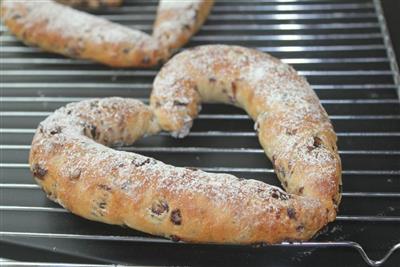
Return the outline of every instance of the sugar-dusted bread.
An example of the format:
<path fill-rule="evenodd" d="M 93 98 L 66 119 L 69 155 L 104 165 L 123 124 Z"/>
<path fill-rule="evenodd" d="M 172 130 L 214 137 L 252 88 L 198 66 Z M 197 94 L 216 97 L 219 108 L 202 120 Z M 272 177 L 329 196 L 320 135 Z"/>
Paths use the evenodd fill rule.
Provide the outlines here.
<path fill-rule="evenodd" d="M 141 136 L 159 131 L 155 117 L 149 108 L 140 102 L 132 99 L 110 98 L 106 99 L 95 99 L 72 104 L 58 110 L 39 125 L 33 140 L 29 159 L 32 172 L 36 180 L 50 198 L 72 212 L 85 218 L 111 224 L 123 225 L 152 234 L 190 242 L 245 243 L 267 242 L 272 243 L 288 240 L 306 240 L 329 221 L 334 218 L 334 210 L 326 211 L 326 204 L 317 198 L 290 195 L 278 188 L 255 180 L 244 180 L 228 174 L 217 174 L 204 172 L 200 170 L 175 167 L 138 154 L 113 150 L 101 144 L 110 145 L 114 143 L 131 143 Z"/>
<path fill-rule="evenodd" d="M 234 105 L 243 108 L 254 121 L 259 140 L 266 154 L 273 164 L 278 177 L 291 198 L 295 198 L 299 203 L 306 199 L 318 203 L 318 210 L 313 216 L 302 212 L 309 208 L 304 206 L 298 209 L 287 209 L 290 222 L 297 223 L 298 229 L 281 226 L 282 215 L 276 218 L 268 217 L 273 226 L 267 234 L 255 231 L 251 234 L 264 241 L 275 242 L 293 238 L 301 241 L 309 238 L 326 223 L 335 219 L 337 208 L 341 198 L 340 190 L 341 184 L 341 164 L 336 145 L 337 138 L 327 114 L 321 105 L 318 98 L 306 80 L 298 74 L 292 67 L 269 55 L 255 50 L 237 46 L 215 45 L 206 45 L 184 51 L 171 59 L 161 70 L 155 79 L 151 96 L 151 106 L 162 129 L 171 132 L 173 136 L 182 137 L 187 135 L 194 119 L 200 110 L 202 102 L 217 102 Z M 280 211 L 287 202 L 281 201 Z M 251 219 L 258 224 L 257 217 Z M 312 220 L 305 223 L 306 218 Z"/>
<path fill-rule="evenodd" d="M 72 212 L 85 218 L 111 224 L 123 225 L 152 234 L 190 242 L 235 243 L 245 244 L 263 242 L 272 243 L 297 240 L 307 240 L 326 224 L 335 219 L 338 205 L 340 201 L 341 167 L 336 145 L 336 136 L 327 116 L 317 97 L 304 78 L 298 76 L 294 69 L 275 58 L 257 51 L 240 47 L 222 46 L 204 46 L 183 52 L 171 59 L 156 77 L 151 98 L 151 108 L 134 99 L 110 98 L 88 100 L 68 105 L 58 110 L 39 125 L 33 140 L 29 160 L 32 172 L 36 180 L 50 198 Z M 173 132 L 175 136 L 182 137 L 187 134 L 191 125 L 199 110 L 201 102 L 221 102 L 243 107 L 256 122 L 256 129 L 261 143 L 286 191 L 259 181 L 241 179 L 229 174 L 208 173 L 197 169 L 175 167 L 138 154 L 114 150 L 105 146 L 117 143 L 130 144 L 142 136 L 157 133 L 162 129 Z"/>
<path fill-rule="evenodd" d="M 113 67 L 149 67 L 157 65 L 165 61 L 179 48 L 185 44 L 204 22 L 213 4 L 213 0 L 187 0 L 183 1 L 161 0 L 157 14 L 152 36 L 145 33 L 72 8 L 50 0 L 41 0 L 35 1 L 23 0 L 19 1 L 11 0 L 3 0 L 1 4 L 2 21 L 16 37 L 29 45 L 38 46 L 44 50 L 75 58 L 90 59 Z M 71 5 L 73 1 L 68 1 Z M 111 3 L 112 1 L 103 2 Z"/>

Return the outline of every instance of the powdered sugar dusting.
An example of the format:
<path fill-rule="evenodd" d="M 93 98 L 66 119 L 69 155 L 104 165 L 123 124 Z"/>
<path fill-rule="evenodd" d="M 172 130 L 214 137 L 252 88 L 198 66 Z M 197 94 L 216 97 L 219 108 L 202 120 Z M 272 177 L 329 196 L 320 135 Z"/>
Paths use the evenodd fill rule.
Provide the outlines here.
<path fill-rule="evenodd" d="M 54 34 L 58 34 L 66 38 L 83 39 L 87 39 L 94 43 L 99 44 L 106 42 L 111 43 L 119 43 L 123 42 L 130 43 L 135 40 L 140 43 L 144 39 L 151 37 L 140 31 L 134 30 L 90 14 L 67 7 L 49 0 L 40 0 L 40 4 L 36 1 L 32 1 L 25 3 L 27 7 L 34 10 L 34 12 L 29 12 L 27 16 L 22 18 L 27 22 L 25 27 L 30 28 L 30 23 L 36 23 L 39 21 L 43 21 L 47 31 Z"/>
<path fill-rule="evenodd" d="M 326 186 L 332 189 L 325 195 L 328 199 L 337 194 L 337 188 L 340 178 L 336 174 L 336 168 L 340 165 L 331 141 L 322 137 L 327 133 L 334 135 L 328 116 L 320 104 L 318 98 L 305 79 L 299 76 L 292 67 L 267 54 L 237 46 L 213 45 L 205 45 L 183 52 L 173 58 L 161 71 L 154 84 L 152 99 L 159 99 L 160 105 L 154 109 L 168 109 L 170 116 L 164 120 L 179 120 L 187 107 L 176 108 L 169 106 L 175 99 L 192 91 L 186 84 L 178 82 L 189 78 L 191 83 L 196 85 L 203 101 L 230 103 L 245 108 L 251 117 L 257 121 L 256 128 L 261 128 L 260 138 L 268 138 L 266 150 L 267 154 L 274 163 L 279 177 L 293 193 L 297 193 L 299 186 L 291 183 L 312 184 L 319 181 L 324 181 Z M 307 191 L 306 194 L 319 195 L 318 190 L 325 193 L 326 189 L 322 187 L 314 192 Z M 297 163 L 306 167 L 292 173 Z M 289 177 L 302 175 L 301 180 Z M 264 131 L 269 132 L 268 137 L 264 137 Z M 306 171 L 313 172 L 307 176 Z M 188 104 L 192 101 L 189 97 Z"/>
<path fill-rule="evenodd" d="M 121 25 L 91 14 L 74 9 L 51 0 L 20 1 L 6 0 L 2 2 L 4 13 L 4 20 L 14 34 L 28 44 L 38 46 L 45 50 L 76 58 L 90 59 L 113 66 L 131 67 L 138 66 L 154 66 L 163 62 L 168 58 L 179 48 L 184 45 L 203 23 L 213 3 L 213 0 L 161 1 L 160 3 L 152 36 L 140 31 Z M 119 0 L 106 0 L 109 5 L 118 4 Z"/>
<path fill-rule="evenodd" d="M 134 203 L 139 203 L 143 195 L 138 192 L 154 191 L 178 199 L 182 197 L 190 199 L 205 198 L 211 206 L 220 209 L 226 207 L 236 207 L 241 211 L 234 214 L 236 220 L 243 220 L 251 211 L 252 216 L 260 216 L 266 213 L 274 214 L 282 212 L 286 209 L 293 206 L 295 201 L 300 201 L 308 210 L 320 206 L 318 201 L 288 195 L 280 189 L 255 180 L 243 180 L 229 174 L 218 174 L 168 165 L 154 159 L 137 154 L 114 150 L 98 143 L 85 135 L 84 125 L 91 123 L 102 129 L 107 129 L 107 124 L 114 125 L 113 120 L 119 121 L 118 117 L 111 117 L 107 114 L 94 112 L 100 107 L 105 111 L 126 114 L 127 109 L 141 109 L 145 106 L 138 101 L 116 98 L 109 99 L 95 99 L 72 104 L 58 110 L 41 123 L 32 145 L 36 157 L 32 160 L 46 166 L 48 161 L 58 156 L 63 159 L 58 171 L 58 176 L 72 179 L 76 176 L 80 176 L 80 191 L 84 192 L 97 183 L 113 190 L 119 190 Z M 116 132 L 109 144 L 116 140 L 129 140 L 129 137 L 119 136 L 124 132 Z M 264 227 L 272 227 L 274 220 L 269 220 Z M 59 198 L 59 203 L 65 205 L 64 200 Z M 80 114 L 91 114 L 86 116 Z"/>
<path fill-rule="evenodd" d="M 303 121 L 305 116 L 311 116 L 316 120 L 327 118 L 327 114 L 321 107 L 317 97 L 305 79 L 299 76 L 292 67 L 268 55 L 241 47 L 217 45 L 199 47 L 193 50 L 185 51 L 175 57 L 164 67 L 156 78 L 152 95 L 163 100 L 170 105 L 177 97 L 182 97 L 185 84 L 177 86 L 177 82 L 182 80 L 201 81 L 198 85 L 202 99 L 210 99 L 209 94 L 214 94 L 222 88 L 228 93 L 233 95 L 231 82 L 246 83 L 254 91 L 254 99 L 264 104 L 255 114 L 248 110 L 255 121 L 261 113 L 273 111 L 282 111 L 293 114 L 292 120 Z M 236 104 L 243 105 L 242 100 L 238 98 Z M 208 88 L 216 88 L 220 88 L 215 90 L 208 90 Z M 220 101 L 224 99 L 213 99 L 213 101 Z"/>
<path fill-rule="evenodd" d="M 160 43 L 160 44 L 173 52 L 176 49 L 183 43 L 185 43 L 203 22 L 198 13 L 203 2 L 208 0 L 161 0 L 159 4 L 153 35 Z M 161 18 L 168 17 L 168 20 Z"/>

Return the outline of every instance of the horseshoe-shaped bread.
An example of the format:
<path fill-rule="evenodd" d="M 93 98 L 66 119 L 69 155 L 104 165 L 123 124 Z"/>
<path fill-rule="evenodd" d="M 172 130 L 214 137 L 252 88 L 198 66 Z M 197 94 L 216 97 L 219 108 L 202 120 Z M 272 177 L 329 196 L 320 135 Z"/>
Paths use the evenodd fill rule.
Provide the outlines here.
<path fill-rule="evenodd" d="M 29 160 L 34 177 L 50 198 L 74 213 L 86 218 L 111 224 L 123 225 L 152 234 L 192 242 L 240 243 L 255 243 L 260 242 L 275 243 L 287 240 L 307 240 L 326 224 L 335 219 L 337 206 L 340 200 L 339 188 L 341 181 L 340 160 L 335 146 L 336 137 L 327 115 L 319 103 L 318 99 L 304 78 L 299 77 L 293 69 L 267 54 L 239 47 L 219 46 L 204 46 L 176 55 L 161 71 L 155 81 L 151 101 L 155 113 L 147 106 L 136 100 L 116 98 L 94 99 L 70 104 L 58 110 L 39 125 L 33 140 Z M 259 138 L 268 156 L 273 162 L 278 175 L 289 194 L 276 187 L 254 180 L 244 180 L 228 174 L 209 173 L 195 169 L 175 167 L 138 154 L 113 150 L 103 145 L 132 143 L 143 135 L 154 134 L 163 129 L 174 132 L 179 136 L 186 134 L 191 121 L 197 114 L 200 101 L 232 103 L 245 108 L 252 118 L 257 120 Z"/>
<path fill-rule="evenodd" d="M 316 216 L 307 215 L 301 208 L 292 212 L 288 208 L 288 217 L 307 218 L 315 222 L 311 225 L 302 221 L 297 227 L 304 225 L 306 234 L 285 227 L 285 233 L 269 233 L 259 238 L 269 241 L 280 241 L 288 237 L 302 239 L 310 236 L 328 221 L 334 220 L 341 197 L 340 191 L 341 183 L 341 164 L 336 145 L 337 138 L 327 114 L 321 105 L 317 96 L 304 78 L 298 75 L 292 67 L 269 55 L 258 51 L 238 46 L 208 45 L 185 51 L 177 55 L 164 66 L 154 81 L 151 99 L 151 105 L 162 129 L 171 132 L 173 136 L 180 137 L 187 135 L 194 119 L 199 112 L 201 102 L 219 102 L 242 107 L 256 123 L 255 127 L 261 144 L 266 154 L 273 164 L 278 177 L 291 198 L 297 195 L 319 203 L 321 209 Z M 279 219 L 268 218 L 277 227 Z M 251 218 L 257 223 L 257 218 Z"/>
<path fill-rule="evenodd" d="M 205 20 L 213 4 L 213 0 L 188 0 L 183 3 L 171 0 L 161 0 L 159 6 L 154 27 L 154 34 L 151 36 L 141 31 L 132 29 L 96 16 L 68 7 L 50 0 L 28 1 L 2 0 L 1 5 L 2 20 L 11 32 L 19 39 L 29 45 L 38 46 L 44 50 L 75 58 L 90 59 L 113 67 L 148 67 L 157 65 L 169 58 L 176 49 L 184 45 L 194 33 L 198 30 Z"/>

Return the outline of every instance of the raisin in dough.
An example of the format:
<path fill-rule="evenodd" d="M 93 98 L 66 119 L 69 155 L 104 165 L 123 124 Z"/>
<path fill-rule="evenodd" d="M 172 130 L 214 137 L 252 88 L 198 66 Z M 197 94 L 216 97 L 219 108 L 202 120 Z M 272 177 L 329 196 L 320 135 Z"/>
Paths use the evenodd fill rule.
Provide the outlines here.
<path fill-rule="evenodd" d="M 282 206 L 266 205 L 264 209 L 281 210 L 286 206 L 287 214 L 286 218 L 279 215 L 275 218 L 268 216 L 268 220 L 273 226 L 266 232 L 253 230 L 245 236 L 273 243 L 287 239 L 305 240 L 309 238 L 323 225 L 335 219 L 338 205 L 341 198 L 340 190 L 341 184 L 341 164 L 336 145 L 337 138 L 327 114 L 321 105 L 317 96 L 305 79 L 297 74 L 292 67 L 269 55 L 255 50 L 237 46 L 215 45 L 206 45 L 182 52 L 174 57 L 161 69 L 154 82 L 151 97 L 151 106 L 162 129 L 171 132 L 174 137 L 183 137 L 187 135 L 194 119 L 197 115 L 203 102 L 216 102 L 235 105 L 244 109 L 254 121 L 259 140 L 266 154 L 273 164 L 278 177 L 291 198 L 306 200 L 319 203 L 317 215 L 306 215 L 310 207 L 304 206 L 293 209 L 284 201 L 279 202 Z M 255 216 L 250 219 L 258 224 L 259 219 Z M 310 219 L 306 224 L 305 217 Z"/>
<path fill-rule="evenodd" d="M 233 46 L 203 46 L 179 54 L 169 61 L 156 77 L 151 98 L 151 108 L 136 100 L 117 98 L 94 99 L 71 104 L 58 110 L 39 125 L 33 140 L 29 160 L 32 172 L 36 180 L 50 198 L 72 212 L 85 218 L 111 224 L 124 225 L 144 232 L 189 242 L 210 243 L 233 243 L 246 244 L 262 242 L 277 243 L 287 240 L 307 240 L 329 222 L 334 220 L 340 200 L 341 168 L 336 146 L 336 136 L 326 114 L 308 83 L 289 66 L 270 56 L 254 50 Z M 141 136 L 158 133 L 162 128 L 180 137 L 186 135 L 193 119 L 197 115 L 201 101 L 229 103 L 243 107 L 256 122 L 256 126 L 261 144 L 272 161 L 278 176 L 288 193 L 278 188 L 256 180 L 244 180 L 229 174 L 208 173 L 197 169 L 175 167 L 138 154 L 114 150 L 105 146 L 117 143 L 131 144 Z"/>
<path fill-rule="evenodd" d="M 141 31 L 133 29 L 81 11 L 76 10 L 51 0 L 41 0 L 35 1 L 23 0 L 19 1 L 11 0 L 2 0 L 1 5 L 2 21 L 14 35 L 28 45 L 38 46 L 43 50 L 60 54 L 74 58 L 90 59 L 114 67 L 149 67 L 160 64 L 166 60 L 179 48 L 185 44 L 204 22 L 213 4 L 213 0 L 184 0 L 186 1 L 161 0 L 158 9 L 153 35 L 149 35 Z"/>

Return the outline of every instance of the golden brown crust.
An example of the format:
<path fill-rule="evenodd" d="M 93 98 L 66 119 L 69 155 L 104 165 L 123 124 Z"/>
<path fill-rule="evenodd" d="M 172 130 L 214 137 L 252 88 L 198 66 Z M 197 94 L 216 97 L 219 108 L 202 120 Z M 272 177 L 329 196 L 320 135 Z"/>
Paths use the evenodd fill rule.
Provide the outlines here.
<path fill-rule="evenodd" d="M 131 99 L 112 98 L 88 100 L 68 105 L 58 110 L 39 125 L 33 140 L 29 160 L 32 172 L 49 197 L 74 213 L 89 219 L 112 224 L 124 225 L 152 234 L 193 242 L 238 243 L 277 242 L 309 239 L 320 229 L 335 218 L 340 198 L 341 171 L 339 158 L 336 147 L 336 136 L 326 114 L 308 83 L 289 66 L 270 56 L 257 51 L 240 47 L 220 45 L 199 47 L 175 56 L 157 75 L 151 97 L 152 110 L 141 102 Z M 230 103 L 244 108 L 255 121 L 260 142 L 273 163 L 278 176 L 288 193 L 276 187 L 254 180 L 244 180 L 228 174 L 217 174 L 167 165 L 154 159 L 131 153 L 112 150 L 100 144 L 131 143 L 141 136 L 158 132 L 161 127 L 181 137 L 187 134 L 193 119 L 197 115 L 201 101 Z"/>
<path fill-rule="evenodd" d="M 184 9 L 174 7 L 173 12 L 195 13 L 199 15 L 194 18 L 179 19 L 180 16 L 166 16 L 162 8 L 157 16 L 155 28 L 155 38 L 143 32 L 129 28 L 69 7 L 62 5 L 50 0 L 30 1 L 23 1 L 3 0 L 1 4 L 2 19 L 10 31 L 26 44 L 38 46 L 44 50 L 61 54 L 69 57 L 89 59 L 114 67 L 148 67 L 157 65 L 169 58 L 173 52 L 171 48 L 177 48 L 182 46 L 197 30 L 204 21 L 212 5 L 211 1 L 205 0 L 200 1 L 192 0 L 184 3 L 194 3 Z M 165 26 L 169 23 L 175 23 L 179 26 L 183 23 L 190 25 L 189 29 L 175 31 Z M 167 35 L 172 37 L 167 41 L 157 37 Z M 170 1 L 163 0 L 159 3 L 161 7 Z"/>
<path fill-rule="evenodd" d="M 40 4 L 34 1 L 2 1 L 2 7 L 3 19 L 8 28 L 20 39 L 29 44 L 40 46 L 42 49 L 75 58 L 91 59 L 112 66 L 138 66 L 145 67 L 157 64 L 159 59 L 164 57 L 163 53 L 150 36 L 140 31 L 131 29 L 95 16 L 71 8 L 48 0 L 41 0 Z"/>
<path fill-rule="evenodd" d="M 192 35 L 197 32 L 206 19 L 214 3 L 214 0 L 191 1 L 168 0 L 170 1 L 161 1 L 158 7 L 156 19 L 154 25 L 153 35 L 163 47 L 165 47 L 171 54 L 187 43 Z"/>
<path fill-rule="evenodd" d="M 305 79 L 299 76 L 292 67 L 264 53 L 254 50 L 236 46 L 208 45 L 185 51 L 172 58 L 161 70 L 155 79 L 151 96 L 151 105 L 162 128 L 178 137 L 186 136 L 199 110 L 201 102 L 220 102 L 235 105 L 244 108 L 254 121 L 260 142 L 269 158 L 273 162 L 275 170 L 283 186 L 289 193 L 303 196 L 320 201 L 329 216 L 329 221 L 334 220 L 340 199 L 341 165 L 336 145 L 336 136 L 327 114 L 319 102 L 318 98 Z"/>
<path fill-rule="evenodd" d="M 155 133 L 160 130 L 150 108 L 135 99 L 106 98 L 89 100 L 71 104 L 58 110 L 39 125 L 33 140 L 29 161 L 35 179 L 53 201 L 57 202 L 74 213 L 86 218 L 111 224 L 125 225 L 149 233 L 192 242 L 245 243 L 267 242 L 274 243 L 286 240 L 304 240 L 310 238 L 314 233 L 331 219 L 319 200 L 293 195 L 289 195 L 278 188 L 255 180 L 244 180 L 228 174 L 214 174 L 192 169 L 174 167 L 141 155 L 114 150 L 100 144 L 131 143 L 141 136 Z"/>

